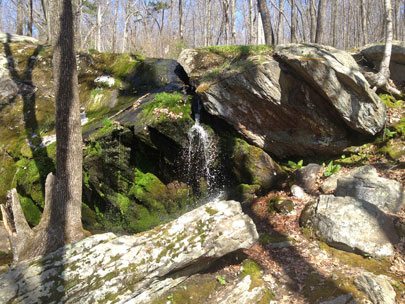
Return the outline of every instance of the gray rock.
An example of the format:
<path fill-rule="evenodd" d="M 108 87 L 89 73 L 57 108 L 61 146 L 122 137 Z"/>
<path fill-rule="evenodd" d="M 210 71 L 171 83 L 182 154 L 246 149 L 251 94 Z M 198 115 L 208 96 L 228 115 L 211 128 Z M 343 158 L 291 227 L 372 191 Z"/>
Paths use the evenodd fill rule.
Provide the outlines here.
<path fill-rule="evenodd" d="M 373 304 L 395 304 L 396 302 L 395 300 L 396 294 L 393 288 L 385 276 L 379 274 L 378 276 L 368 272 L 365 272 L 357 277 L 355 281 L 356 286 L 361 290 L 366 293 L 369 298 Z"/>
<path fill-rule="evenodd" d="M 378 97 L 369 87 L 368 83 L 362 74 L 354 58 L 347 52 L 330 47 L 313 44 L 298 44 L 294 45 L 278 46 L 276 49 L 276 55 L 311 85 L 315 86 L 320 94 L 327 97 L 328 101 L 335 111 L 337 111 L 344 122 L 354 129 L 362 133 L 374 135 L 381 130 L 385 121 L 385 108 Z"/>
<path fill-rule="evenodd" d="M 373 204 L 350 197 L 336 197 L 332 195 L 321 195 L 318 200 L 317 204 L 311 209 L 313 213 L 311 220 L 306 221 L 314 230 L 318 236 L 330 245 L 343 250 L 359 253 L 376 257 L 381 257 L 392 256 L 394 252 L 393 244 L 398 243 L 398 237 L 393 222 L 392 218 L 388 216 Z"/>
<path fill-rule="evenodd" d="M 296 169 L 295 176 L 295 180 L 297 185 L 304 189 L 304 191 L 310 194 L 315 193 L 318 189 L 318 184 L 317 184 L 319 176 L 320 176 L 323 170 L 323 167 L 317 164 L 308 164 L 308 165 L 304 167 L 297 170 Z"/>
<path fill-rule="evenodd" d="M 204 267 L 211 261 L 237 249 L 250 247 L 258 237 L 255 225 L 249 217 L 243 214 L 239 203 L 234 201 L 219 201 L 204 205 L 180 217 L 176 220 L 146 232 L 130 236 L 117 236 L 112 233 L 91 236 L 77 243 L 66 246 L 42 258 L 20 264 L 5 274 L 0 275 L 0 303 L 7 303 L 11 301 L 21 303 L 106 303 L 110 301 L 117 303 L 149 303 L 161 291 L 165 291 L 177 285 L 192 273 Z"/>
<path fill-rule="evenodd" d="M 343 177 L 339 177 L 337 180 L 337 185 L 335 193 L 336 196 L 350 196 L 360 200 L 364 200 L 379 207 L 381 210 L 393 213 L 398 212 L 405 203 L 405 193 L 402 184 L 396 181 L 385 178 L 379 177 L 376 169 L 370 166 L 364 166 L 356 169 Z"/>
<path fill-rule="evenodd" d="M 306 195 L 305 191 L 299 186 L 295 185 L 292 185 L 291 188 L 291 194 L 296 197 L 299 198 L 304 198 Z"/>
<path fill-rule="evenodd" d="M 8 104 L 18 95 L 18 91 L 19 91 L 18 87 L 15 82 L 12 79 L 4 77 L 0 79 L 0 106 Z"/>
<path fill-rule="evenodd" d="M 205 69 L 207 71 L 223 64 L 223 59 L 216 54 L 200 50 L 184 50 L 178 60 L 189 75 L 192 81 L 199 86 L 205 109 L 211 114 L 224 119 L 250 142 L 270 153 L 279 157 L 284 157 L 296 155 L 303 156 L 317 155 L 321 153 L 330 155 L 340 153 L 345 147 L 350 146 L 351 139 L 349 134 L 354 131 L 366 134 L 374 134 L 382 129 L 385 119 L 385 108 L 376 94 L 368 88 L 368 84 L 353 58 L 347 53 L 330 48 L 306 45 L 290 45 L 277 48 L 275 55 L 251 55 L 233 69 L 231 65 L 229 71 L 219 75 L 215 81 L 206 80 L 201 71 Z"/>
<path fill-rule="evenodd" d="M 391 57 L 390 64 L 390 77 L 398 87 L 405 87 L 405 42 L 401 41 L 393 41 Z M 378 71 L 384 52 L 385 46 L 384 44 L 372 44 L 366 46 L 359 50 L 355 57 L 358 63 L 371 68 L 375 71 L 373 72 Z"/>
<path fill-rule="evenodd" d="M 0 41 L 1 43 L 5 43 L 24 42 L 37 44 L 38 42 L 38 40 L 32 37 L 19 35 L 7 33 L 4 33 L 0 32 Z"/>
<path fill-rule="evenodd" d="M 4 53 L 0 53 L 0 106 L 8 104 L 11 100 L 17 96 L 18 94 L 19 89 L 17 85 L 13 80 L 10 75 L 8 68 L 8 62 L 6 57 Z"/>
<path fill-rule="evenodd" d="M 357 303 L 353 298 L 351 294 L 344 294 L 335 298 L 328 300 L 320 302 L 319 304 L 355 304 Z"/>
<path fill-rule="evenodd" d="M 212 297 L 212 299 L 207 303 L 212 304 L 222 303 L 233 304 L 255 304 L 259 302 L 265 294 L 266 290 L 264 286 L 251 287 L 252 280 L 249 274 L 241 280 L 235 283 L 228 286 L 219 293 Z"/>

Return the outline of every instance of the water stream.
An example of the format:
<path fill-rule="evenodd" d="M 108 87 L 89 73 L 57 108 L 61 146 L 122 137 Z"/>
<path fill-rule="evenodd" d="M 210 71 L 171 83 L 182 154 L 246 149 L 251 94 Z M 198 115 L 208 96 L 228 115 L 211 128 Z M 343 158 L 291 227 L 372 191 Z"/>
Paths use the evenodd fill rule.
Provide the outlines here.
<path fill-rule="evenodd" d="M 210 197 L 218 195 L 220 188 L 218 184 L 218 177 L 219 173 L 216 167 L 216 163 L 218 154 L 215 138 L 208 132 L 200 122 L 201 112 L 201 104 L 199 98 L 195 95 L 193 99 L 193 109 L 195 121 L 194 125 L 188 130 L 188 137 L 189 145 L 186 158 L 188 182 L 192 186 L 194 194 L 198 195 L 205 194 L 204 196 Z"/>

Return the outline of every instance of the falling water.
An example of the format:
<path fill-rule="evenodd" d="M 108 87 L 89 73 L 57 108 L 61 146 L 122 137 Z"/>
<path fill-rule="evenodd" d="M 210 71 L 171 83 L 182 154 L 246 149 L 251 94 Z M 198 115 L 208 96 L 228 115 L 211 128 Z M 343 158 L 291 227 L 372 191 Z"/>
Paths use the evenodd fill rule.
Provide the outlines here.
<path fill-rule="evenodd" d="M 205 186 L 209 195 L 213 195 L 217 189 L 217 181 L 218 173 L 215 168 L 215 164 L 217 157 L 216 143 L 214 139 L 206 130 L 200 122 L 200 112 L 201 106 L 197 98 L 194 115 L 195 122 L 188 132 L 188 138 L 189 144 L 187 156 L 187 174 L 189 182 L 196 194 L 200 194 L 201 190 Z"/>

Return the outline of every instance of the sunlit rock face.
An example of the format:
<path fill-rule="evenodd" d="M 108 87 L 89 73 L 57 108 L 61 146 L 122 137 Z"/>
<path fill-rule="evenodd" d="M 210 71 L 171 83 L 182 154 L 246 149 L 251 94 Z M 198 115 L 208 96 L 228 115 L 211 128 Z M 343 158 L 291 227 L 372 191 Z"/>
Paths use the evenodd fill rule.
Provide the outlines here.
<path fill-rule="evenodd" d="M 247 216 L 243 214 L 239 203 L 234 201 L 215 201 L 198 208 L 165 225 L 140 234 L 119 237 L 112 233 L 95 235 L 77 243 L 66 246 L 40 259 L 33 260 L 20 265 L 0 276 L 0 303 L 14 302 L 35 303 L 105 303 L 112 301 L 119 303 L 150 303 L 153 298 L 184 281 L 189 275 L 209 265 L 213 260 L 238 249 L 249 247 L 259 238 L 253 221 Z"/>
<path fill-rule="evenodd" d="M 375 134 L 381 130 L 385 121 L 385 109 L 378 97 L 370 88 L 354 59 L 347 53 L 333 48 L 306 44 L 279 45 L 274 52 L 257 54 L 244 50 L 231 61 L 225 54 L 212 53 L 208 50 L 184 50 L 178 60 L 202 94 L 205 109 L 210 113 L 225 120 L 252 143 L 278 157 L 299 156 L 309 156 L 321 153 L 330 155 L 338 153 L 358 139 Z"/>

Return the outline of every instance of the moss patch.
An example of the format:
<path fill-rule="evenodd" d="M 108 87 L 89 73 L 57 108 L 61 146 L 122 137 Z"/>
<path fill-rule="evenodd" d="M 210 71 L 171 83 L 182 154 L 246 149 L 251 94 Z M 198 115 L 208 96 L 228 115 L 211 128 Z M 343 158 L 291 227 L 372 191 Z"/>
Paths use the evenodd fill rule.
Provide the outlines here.
<path fill-rule="evenodd" d="M 39 209 L 29 197 L 21 197 L 20 195 L 20 200 L 21 206 L 23 210 L 24 215 L 27 221 L 30 225 L 30 226 L 34 226 L 38 225 L 41 217 L 41 212 Z"/>

